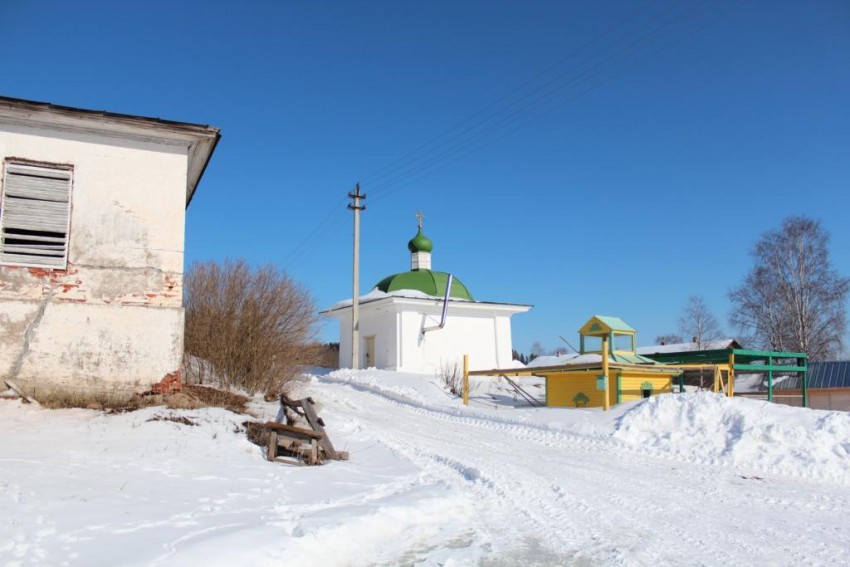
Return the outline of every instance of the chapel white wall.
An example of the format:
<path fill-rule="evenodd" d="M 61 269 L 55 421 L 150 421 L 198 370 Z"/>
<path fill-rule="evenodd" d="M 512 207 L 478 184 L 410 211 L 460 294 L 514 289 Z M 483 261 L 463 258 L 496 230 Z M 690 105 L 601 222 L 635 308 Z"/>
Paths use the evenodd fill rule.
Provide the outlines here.
<path fill-rule="evenodd" d="M 360 305 L 360 368 L 365 368 L 366 339 L 375 335 L 376 367 L 382 369 L 431 374 L 438 373 L 443 363 L 461 365 L 464 353 L 470 356 L 470 370 L 482 370 L 510 367 L 512 363 L 511 314 L 516 311 L 509 309 L 481 309 L 478 304 L 450 303 L 446 325 L 442 328 L 422 333 L 422 328 L 438 326 L 441 318 L 442 302 L 436 300 L 431 304 L 368 303 Z M 351 368 L 351 308 L 345 308 L 331 314 L 340 322 L 340 368 Z"/>
<path fill-rule="evenodd" d="M 498 367 L 499 359 L 497 345 L 496 328 L 493 315 L 488 313 L 459 314 L 453 313 L 451 305 L 444 328 L 421 333 L 422 328 L 439 325 L 440 316 L 439 307 L 422 312 L 406 312 L 402 314 L 402 329 L 404 358 L 402 368 L 406 371 L 434 374 L 438 372 L 443 364 L 462 364 L 464 354 L 470 354 L 470 369 L 488 369 Z"/>
<path fill-rule="evenodd" d="M 394 310 L 383 308 L 377 309 L 369 304 L 360 305 L 359 318 L 359 336 L 360 340 L 359 357 L 359 368 L 367 368 L 366 353 L 366 339 L 371 336 L 375 336 L 375 360 L 369 366 L 390 370 L 398 370 L 397 314 Z M 351 330 L 352 310 L 348 309 L 335 314 L 340 324 L 340 337 L 339 364 L 340 368 L 351 368 L 351 343 L 352 339 Z"/>

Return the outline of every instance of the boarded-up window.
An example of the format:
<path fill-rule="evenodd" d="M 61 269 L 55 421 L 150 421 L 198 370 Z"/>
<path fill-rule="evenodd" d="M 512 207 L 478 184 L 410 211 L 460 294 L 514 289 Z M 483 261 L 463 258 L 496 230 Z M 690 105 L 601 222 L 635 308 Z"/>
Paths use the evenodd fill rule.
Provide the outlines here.
<path fill-rule="evenodd" d="M 67 259 L 72 171 L 67 167 L 34 165 L 7 161 L 5 169 L 0 207 L 0 263 L 40 267 L 65 268 Z"/>

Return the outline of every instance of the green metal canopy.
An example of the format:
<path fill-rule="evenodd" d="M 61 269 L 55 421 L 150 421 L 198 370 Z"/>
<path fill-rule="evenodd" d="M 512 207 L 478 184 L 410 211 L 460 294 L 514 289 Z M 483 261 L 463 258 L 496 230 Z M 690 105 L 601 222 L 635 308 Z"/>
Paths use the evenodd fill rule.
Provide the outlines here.
<path fill-rule="evenodd" d="M 799 376 L 803 408 L 808 406 L 808 362 L 806 353 L 755 350 L 730 348 L 726 349 L 688 351 L 667 353 L 657 353 L 646 356 L 660 363 L 673 365 L 680 364 L 727 364 L 732 372 L 763 373 L 767 375 L 768 389 L 768 400 L 773 402 L 774 378 L 774 373 L 793 373 Z"/>

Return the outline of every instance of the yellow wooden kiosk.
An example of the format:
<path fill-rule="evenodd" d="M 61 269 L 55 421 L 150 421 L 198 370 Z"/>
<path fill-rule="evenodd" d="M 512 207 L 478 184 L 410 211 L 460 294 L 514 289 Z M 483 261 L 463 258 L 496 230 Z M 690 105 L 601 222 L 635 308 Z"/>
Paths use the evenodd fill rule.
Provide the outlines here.
<path fill-rule="evenodd" d="M 469 375 L 518 376 L 542 376 L 546 382 L 546 405 L 553 407 L 601 407 L 606 410 L 612 405 L 627 401 L 640 399 L 663 393 L 671 393 L 674 380 L 682 374 L 682 369 L 659 363 L 636 353 L 636 330 L 617 317 L 594 315 L 580 329 L 580 351 L 576 356 L 557 365 L 507 369 L 498 369 L 468 372 Z"/>

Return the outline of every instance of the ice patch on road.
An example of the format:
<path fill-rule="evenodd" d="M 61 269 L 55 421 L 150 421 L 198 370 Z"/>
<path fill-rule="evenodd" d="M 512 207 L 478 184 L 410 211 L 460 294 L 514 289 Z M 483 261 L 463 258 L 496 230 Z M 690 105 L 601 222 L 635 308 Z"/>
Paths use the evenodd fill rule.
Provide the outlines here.
<path fill-rule="evenodd" d="M 833 480 L 850 484 L 850 413 L 808 410 L 742 398 L 728 398 L 718 394 L 701 392 L 692 394 L 657 396 L 636 405 L 616 422 L 614 437 L 632 446 L 669 452 L 690 460 L 749 468 L 794 476 Z"/>

